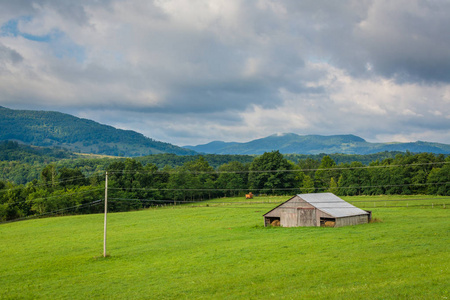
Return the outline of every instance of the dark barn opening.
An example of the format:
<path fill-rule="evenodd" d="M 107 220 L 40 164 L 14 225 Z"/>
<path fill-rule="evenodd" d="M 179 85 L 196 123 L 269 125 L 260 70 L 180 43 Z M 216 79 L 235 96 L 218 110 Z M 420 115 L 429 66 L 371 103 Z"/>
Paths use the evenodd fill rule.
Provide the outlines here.
<path fill-rule="evenodd" d="M 329 218 L 321 217 L 320 220 L 320 227 L 335 227 L 336 223 L 336 219 L 334 218 Z"/>
<path fill-rule="evenodd" d="M 280 217 L 266 217 L 265 220 L 265 226 L 280 226 Z"/>

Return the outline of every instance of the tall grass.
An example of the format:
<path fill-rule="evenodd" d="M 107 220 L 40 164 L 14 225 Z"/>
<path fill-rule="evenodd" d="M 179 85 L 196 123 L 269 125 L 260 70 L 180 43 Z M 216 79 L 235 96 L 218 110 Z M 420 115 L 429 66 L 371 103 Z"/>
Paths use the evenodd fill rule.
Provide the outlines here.
<path fill-rule="evenodd" d="M 101 257 L 103 246 L 103 215 L 74 216 L 34 220 L 0 225 L 0 299 L 157 299 L 273 299 L 327 298 L 338 299 L 445 299 L 450 297 L 448 289 L 449 275 L 450 210 L 429 206 L 400 208 L 377 206 L 372 209 L 374 216 L 383 222 L 338 228 L 264 228 L 262 214 L 289 197 L 254 198 L 255 204 L 243 203 L 243 199 L 216 199 L 201 207 L 188 205 L 108 215 L 108 258 Z M 376 200 L 384 197 L 349 197 L 349 202 Z M 428 203 L 428 197 L 423 197 L 418 203 Z"/>

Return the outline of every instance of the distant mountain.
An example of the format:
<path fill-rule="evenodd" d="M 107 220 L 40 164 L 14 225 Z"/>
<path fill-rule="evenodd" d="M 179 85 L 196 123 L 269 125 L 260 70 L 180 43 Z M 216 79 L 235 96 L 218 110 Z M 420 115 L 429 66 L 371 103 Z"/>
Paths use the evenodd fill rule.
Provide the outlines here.
<path fill-rule="evenodd" d="M 54 146 L 62 147 L 77 152 L 131 157 L 162 153 L 171 153 L 179 155 L 195 155 L 195 151 L 183 148 L 167 143 L 156 141 L 141 134 L 134 131 L 117 129 L 111 126 L 100 124 L 91 120 L 76 117 L 71 115 L 58 112 L 23 110 L 16 110 L 5 108 L 0 106 L 0 141 L 5 140 L 11 140 L 30 145 L 49 147 Z"/>
<path fill-rule="evenodd" d="M 334 135 L 330 136 L 312 135 L 299 135 L 292 133 L 277 134 L 243 143 L 215 141 L 207 144 L 194 146 L 186 146 L 184 147 L 201 153 L 214 154 L 244 154 L 248 155 L 255 154 L 262 154 L 269 151 L 278 150 L 284 154 L 316 154 L 323 153 L 330 154 L 334 153 L 353 154 L 370 154 L 388 151 L 394 151 L 427 152 L 439 154 L 450 154 L 450 145 L 437 143 L 424 142 L 420 141 L 412 143 L 370 143 L 361 138 L 354 135 Z"/>
<path fill-rule="evenodd" d="M 240 143 L 234 142 L 213 141 L 209 143 L 201 145 L 193 146 L 184 146 L 184 148 L 191 149 L 191 150 L 196 149 L 198 150 L 193 150 L 200 153 L 214 154 L 217 154 L 223 150 L 223 149 L 227 149 L 232 147 L 235 145 L 240 145 Z"/>

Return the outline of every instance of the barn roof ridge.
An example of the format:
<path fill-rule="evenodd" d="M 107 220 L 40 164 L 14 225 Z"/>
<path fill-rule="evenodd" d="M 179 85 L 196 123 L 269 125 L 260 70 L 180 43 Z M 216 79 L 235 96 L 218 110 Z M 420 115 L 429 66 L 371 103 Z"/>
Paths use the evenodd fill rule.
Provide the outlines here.
<path fill-rule="evenodd" d="M 298 194 L 281 203 L 269 211 L 264 214 L 263 216 L 264 216 L 276 209 L 282 205 L 286 203 L 291 200 L 297 196 L 298 196 Z"/>

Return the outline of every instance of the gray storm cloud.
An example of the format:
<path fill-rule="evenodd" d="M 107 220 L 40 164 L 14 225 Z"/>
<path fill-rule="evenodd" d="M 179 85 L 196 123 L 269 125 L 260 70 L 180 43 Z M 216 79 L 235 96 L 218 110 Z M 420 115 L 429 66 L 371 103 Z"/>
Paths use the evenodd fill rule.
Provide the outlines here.
<path fill-rule="evenodd" d="M 280 132 L 293 132 L 301 134 L 330 134 L 353 133 L 372 141 L 409 140 L 426 140 L 450 143 L 450 38 L 448 34 L 450 5 L 447 1 L 286 1 L 215 1 L 185 0 L 67 1 L 38 0 L 34 1 L 5 1 L 0 12 L 0 105 L 15 108 L 59 110 L 122 128 L 133 129 L 153 138 L 181 145 L 201 143 L 219 139 L 244 141 Z"/>

